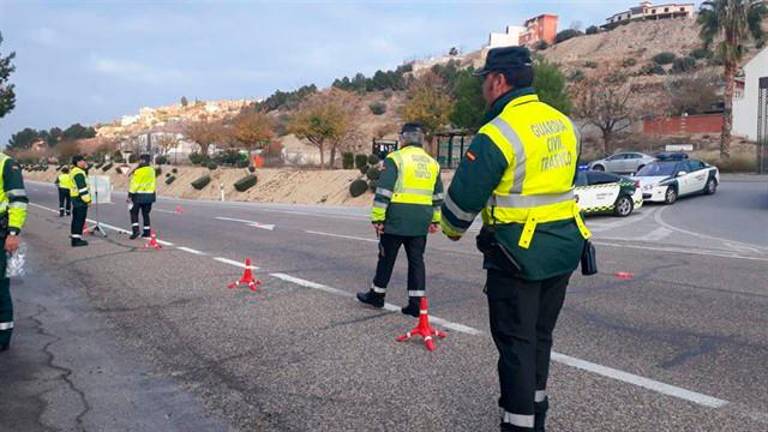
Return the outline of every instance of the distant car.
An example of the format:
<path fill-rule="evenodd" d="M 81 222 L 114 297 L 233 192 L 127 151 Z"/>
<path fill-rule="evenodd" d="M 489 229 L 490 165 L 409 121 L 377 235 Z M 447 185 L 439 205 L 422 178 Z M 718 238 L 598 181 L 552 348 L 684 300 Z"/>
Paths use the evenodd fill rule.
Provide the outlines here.
<path fill-rule="evenodd" d="M 643 204 L 643 197 L 638 183 L 634 180 L 609 173 L 593 171 L 577 172 L 575 188 L 574 192 L 580 208 L 584 214 L 613 214 L 620 217 L 628 216 L 636 209 L 640 208 Z"/>
<path fill-rule="evenodd" d="M 653 156 L 637 152 L 620 152 L 612 155 L 606 158 L 594 161 L 589 164 L 590 169 L 596 171 L 602 171 L 618 173 L 635 173 L 646 165 L 656 160 Z"/>
<path fill-rule="evenodd" d="M 710 195 L 715 194 L 720 181 L 718 168 L 701 161 L 693 159 L 687 159 L 679 160 L 674 159 L 654 162 L 645 166 L 633 178 L 639 180 L 645 202 L 661 202 L 672 205 L 679 197 L 701 193 Z"/>

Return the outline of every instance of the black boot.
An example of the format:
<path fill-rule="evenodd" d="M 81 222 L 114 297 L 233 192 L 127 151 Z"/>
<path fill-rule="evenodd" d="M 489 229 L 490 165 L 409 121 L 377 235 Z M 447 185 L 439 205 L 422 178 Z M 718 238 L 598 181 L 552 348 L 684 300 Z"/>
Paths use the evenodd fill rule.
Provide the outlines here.
<path fill-rule="evenodd" d="M 128 238 L 131 240 L 137 239 L 140 235 L 138 229 L 134 229 L 130 237 Z"/>
<path fill-rule="evenodd" d="M 150 238 L 151 236 L 151 229 L 149 228 L 144 228 L 142 235 L 142 238 Z"/>
<path fill-rule="evenodd" d="M 406 315 L 409 315 L 415 318 L 418 318 L 420 314 L 420 301 L 421 297 L 409 297 L 408 305 L 401 308 L 401 312 Z"/>
<path fill-rule="evenodd" d="M 534 403 L 534 412 L 535 416 L 534 423 L 534 432 L 545 432 L 545 421 L 546 415 L 548 408 L 548 398 L 546 398 L 541 402 Z"/>
<path fill-rule="evenodd" d="M 60 209 L 59 212 L 59 217 L 64 217 L 64 213 L 65 214 L 63 209 Z"/>
<path fill-rule="evenodd" d="M 356 293 L 357 300 L 361 302 L 377 308 L 381 308 L 384 306 L 384 302 L 385 294 L 381 294 L 377 293 L 372 290 L 367 291 L 369 292 L 361 293 Z"/>
<path fill-rule="evenodd" d="M 77 247 L 88 246 L 89 243 L 86 241 L 82 239 L 77 238 L 73 238 L 72 240 L 71 238 L 71 246 L 73 247 Z"/>

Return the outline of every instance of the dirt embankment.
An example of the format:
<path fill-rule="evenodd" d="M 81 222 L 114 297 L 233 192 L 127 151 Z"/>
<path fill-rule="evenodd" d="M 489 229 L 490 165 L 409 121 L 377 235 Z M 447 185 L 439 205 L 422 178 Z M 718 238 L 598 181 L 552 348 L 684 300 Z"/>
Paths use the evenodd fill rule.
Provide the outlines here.
<path fill-rule="evenodd" d="M 225 199 L 229 201 L 299 204 L 318 204 L 348 206 L 370 206 L 373 195 L 369 192 L 355 199 L 349 195 L 349 186 L 351 182 L 361 177 L 359 170 L 324 170 L 276 169 L 260 169 L 255 173 L 259 179 L 257 185 L 244 192 L 239 192 L 234 189 L 234 182 L 250 173 L 244 169 L 219 169 L 211 171 L 206 168 L 194 167 L 178 167 L 175 181 L 170 185 L 165 184 L 165 175 L 172 167 L 162 167 L 163 172 L 158 178 L 158 193 L 163 196 L 193 199 L 219 200 L 221 188 L 223 188 Z M 128 175 L 118 174 L 113 168 L 107 174 L 98 169 L 92 169 L 89 175 L 104 175 L 110 177 L 110 182 L 114 190 L 127 191 L 129 179 Z M 25 171 L 24 175 L 26 179 L 53 183 L 57 175 L 55 168 L 50 168 L 46 171 L 34 172 Z M 211 175 L 212 181 L 200 191 L 194 189 L 189 183 L 204 175 Z M 445 173 L 442 178 L 446 186 L 452 177 L 452 173 Z"/>

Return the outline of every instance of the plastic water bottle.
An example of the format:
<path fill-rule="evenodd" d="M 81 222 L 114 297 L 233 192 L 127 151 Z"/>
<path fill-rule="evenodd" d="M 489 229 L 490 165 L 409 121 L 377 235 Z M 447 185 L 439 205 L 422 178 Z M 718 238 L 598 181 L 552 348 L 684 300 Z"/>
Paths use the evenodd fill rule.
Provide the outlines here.
<path fill-rule="evenodd" d="M 25 276 L 25 264 L 27 248 L 25 243 L 21 243 L 18 248 L 13 254 L 5 252 L 7 256 L 6 271 L 5 278 L 20 277 Z"/>

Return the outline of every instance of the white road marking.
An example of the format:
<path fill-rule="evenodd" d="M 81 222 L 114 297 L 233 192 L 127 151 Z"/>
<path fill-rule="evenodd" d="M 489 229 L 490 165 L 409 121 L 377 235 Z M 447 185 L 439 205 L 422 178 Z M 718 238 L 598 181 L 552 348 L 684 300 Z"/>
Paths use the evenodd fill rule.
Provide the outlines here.
<path fill-rule="evenodd" d="M 160 213 L 176 214 L 176 212 L 162 209 L 156 209 L 153 211 L 162 212 Z"/>
<path fill-rule="evenodd" d="M 247 226 L 273 231 L 276 225 L 272 224 L 263 224 L 256 221 L 242 219 L 225 217 L 214 217 L 218 220 L 228 221 L 239 222 L 247 224 Z"/>
<path fill-rule="evenodd" d="M 602 241 L 594 241 L 593 243 L 596 245 L 620 248 L 626 248 L 644 250 L 694 255 L 717 257 L 722 258 L 739 259 L 755 261 L 763 261 L 768 262 L 768 257 L 753 257 L 736 254 L 738 253 L 721 252 L 706 250 L 689 248 L 659 247 L 636 245 L 610 243 Z"/>
<path fill-rule="evenodd" d="M 165 246 L 174 246 L 174 244 L 170 242 L 158 239 L 156 239 L 157 243 L 158 243 Z"/>
<path fill-rule="evenodd" d="M 324 232 L 316 231 L 306 230 L 303 232 L 310 234 L 325 236 L 339 238 L 368 242 L 377 243 L 380 241 L 377 239 L 373 239 L 360 237 L 343 235 Z"/>
<path fill-rule="evenodd" d="M 659 393 L 692 402 L 710 408 L 721 408 L 730 402 L 700 393 L 633 374 L 556 352 L 552 352 L 552 360 L 569 366 Z M 270 276 L 305 287 L 345 297 L 352 297 L 351 293 L 321 284 L 281 273 L 271 273 Z M 474 336 L 483 336 L 487 334 L 481 330 L 477 329 L 430 315 L 430 321 L 435 324 L 459 332 Z M 384 310 L 399 312 L 401 308 L 385 302 Z"/>
<path fill-rule="evenodd" d="M 673 231 L 685 234 L 702 239 L 725 243 L 736 248 L 740 251 L 744 251 L 744 249 L 751 250 L 758 249 L 762 251 L 768 251 L 768 248 L 746 243 L 699 233 L 675 227 L 664 221 L 662 217 L 664 211 L 671 207 L 665 207 L 655 214 L 655 221 L 660 225 Z"/>
<path fill-rule="evenodd" d="M 660 227 L 639 238 L 642 241 L 657 242 L 667 237 L 673 232 L 665 227 Z"/>
<path fill-rule="evenodd" d="M 242 262 L 237 261 L 222 257 L 213 257 L 215 261 L 245 269 L 246 265 Z M 252 270 L 257 270 L 260 268 L 259 267 L 251 265 L 249 268 Z"/>
<path fill-rule="evenodd" d="M 273 224 L 252 223 L 247 225 L 248 226 L 257 228 L 272 231 L 274 231 L 275 225 Z"/>
<path fill-rule="evenodd" d="M 177 249 L 183 251 L 197 255 L 201 255 L 203 256 L 207 255 L 207 254 L 201 251 L 194 249 L 182 246 L 178 246 Z"/>

